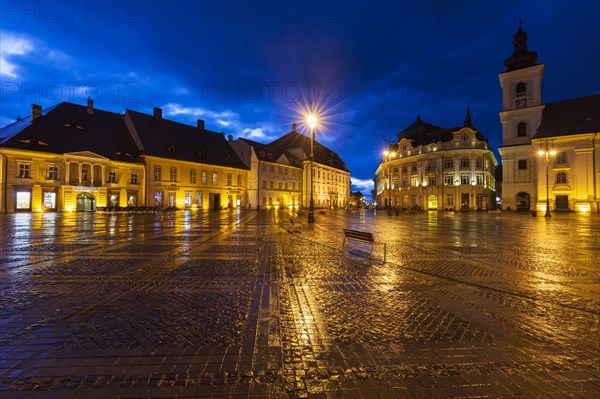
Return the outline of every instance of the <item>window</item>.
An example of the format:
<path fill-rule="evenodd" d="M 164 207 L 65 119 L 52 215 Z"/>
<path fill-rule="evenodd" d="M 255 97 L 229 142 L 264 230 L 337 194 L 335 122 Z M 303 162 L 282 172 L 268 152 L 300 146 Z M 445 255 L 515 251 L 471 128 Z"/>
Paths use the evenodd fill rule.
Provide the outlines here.
<path fill-rule="evenodd" d="M 402 172 L 404 173 L 408 172 L 406 171 L 408 170 L 406 165 L 404 165 L 402 169 Z"/>
<path fill-rule="evenodd" d="M 59 178 L 59 166 L 54 164 L 52 164 L 47 166 L 47 179 L 50 180 L 58 180 Z"/>
<path fill-rule="evenodd" d="M 200 192 L 196 192 L 196 206 L 200 208 L 202 207 L 202 193 Z"/>
<path fill-rule="evenodd" d="M 415 176 L 413 177 L 411 177 L 411 187 L 417 187 L 418 183 L 417 177 Z"/>
<path fill-rule="evenodd" d="M 527 170 L 527 160 L 520 159 L 522 160 L 518 160 L 518 169 L 521 170 Z"/>
<path fill-rule="evenodd" d="M 238 187 L 242 186 L 242 176 L 243 175 L 239 174 L 237 176 L 237 185 Z"/>
<path fill-rule="evenodd" d="M 429 161 L 427 168 L 427 170 L 431 171 L 435 171 L 437 169 L 437 165 L 436 161 Z"/>
<path fill-rule="evenodd" d="M 262 182 L 262 188 L 265 189 L 267 188 L 267 183 L 264 179 Z"/>
<path fill-rule="evenodd" d="M 159 207 L 163 206 L 163 192 L 161 191 L 156 191 L 154 194 L 155 206 Z"/>
<path fill-rule="evenodd" d="M 184 201 L 185 207 L 191 207 L 192 205 L 192 192 L 185 192 L 185 199 Z"/>
<path fill-rule="evenodd" d="M 477 169 L 481 169 L 483 164 L 483 163 L 482 159 L 478 159 L 480 158 L 476 159 L 476 167 Z"/>
<path fill-rule="evenodd" d="M 56 209 L 56 193 L 54 192 L 44 192 L 43 195 L 43 199 L 44 209 Z"/>
<path fill-rule="evenodd" d="M 444 162 L 444 167 L 445 169 L 452 168 L 454 167 L 453 163 L 453 159 L 445 159 Z"/>
<path fill-rule="evenodd" d="M 527 135 L 527 124 L 524 122 L 520 122 L 517 126 L 517 137 L 526 137 Z"/>
<path fill-rule="evenodd" d="M 274 182 L 272 181 L 270 181 L 270 189 L 274 189 Z"/>
<path fill-rule="evenodd" d="M 461 184 L 464 185 L 468 185 L 470 182 L 469 175 L 461 175 L 460 178 Z"/>
<path fill-rule="evenodd" d="M 23 178 L 31 178 L 31 164 L 29 163 L 19 163 L 18 168 L 18 177 Z"/>
<path fill-rule="evenodd" d="M 477 176 L 476 174 L 476 184 L 479 185 L 483 185 L 483 176 L 478 174 Z"/>
<path fill-rule="evenodd" d="M 436 178 L 434 177 L 429 177 L 428 181 L 428 185 L 431 186 L 435 186 L 436 184 Z"/>
<path fill-rule="evenodd" d="M 217 185 L 218 183 L 218 174 L 217 172 L 213 172 L 212 175 L 212 185 Z"/>
<path fill-rule="evenodd" d="M 448 174 L 444 176 L 444 184 L 447 185 L 453 185 L 454 183 L 454 176 L 450 174 Z"/>
<path fill-rule="evenodd" d="M 464 158 L 462 159 L 460 164 L 461 168 L 469 168 L 470 166 L 470 160 L 468 158 Z"/>
<path fill-rule="evenodd" d="M 286 181 L 285 185 L 285 189 L 287 192 L 288 188 L 288 184 Z"/>
<path fill-rule="evenodd" d="M 154 181 L 160 182 L 162 179 L 162 168 L 159 166 L 155 166 L 154 169 Z"/>
<path fill-rule="evenodd" d="M 267 171 L 267 166 L 266 164 L 262 164 L 262 171 L 265 172 Z"/>
<path fill-rule="evenodd" d="M 176 182 L 177 180 L 177 168 L 175 167 L 171 167 L 170 170 L 170 181 L 172 182 Z"/>
<path fill-rule="evenodd" d="M 16 191 L 16 197 L 15 208 L 18 210 L 31 210 L 31 191 L 27 190 L 23 191 Z"/>
<path fill-rule="evenodd" d="M 195 184 L 196 182 L 196 171 L 195 169 L 191 169 L 190 172 L 190 176 L 189 181 L 190 179 L 190 184 Z"/>
<path fill-rule="evenodd" d="M 267 203 L 267 198 L 265 197 L 263 197 L 263 205 L 266 205 Z"/>
<path fill-rule="evenodd" d="M 463 133 L 462 138 L 462 140 L 466 142 L 467 141 L 469 140 L 469 134 L 467 133 Z"/>
<path fill-rule="evenodd" d="M 132 172 L 130 176 L 130 184 L 139 184 L 138 177 L 138 173 L 136 172 Z"/>
<path fill-rule="evenodd" d="M 278 184 L 279 190 L 283 189 L 282 188 L 282 184 L 280 181 Z"/>
<path fill-rule="evenodd" d="M 226 176 L 226 184 L 227 186 L 231 186 L 232 184 L 232 173 L 227 173 Z"/>
<path fill-rule="evenodd" d="M 521 97 L 526 95 L 526 84 L 523 82 L 521 82 L 516 85 L 516 93 L 515 93 L 517 97 Z"/>
<path fill-rule="evenodd" d="M 108 173 L 107 183 L 116 183 L 117 181 L 116 171 L 114 170 L 110 170 Z"/>
<path fill-rule="evenodd" d="M 566 152 L 559 152 L 556 158 L 556 163 L 559 164 L 566 164 L 567 162 Z"/>
<path fill-rule="evenodd" d="M 269 168 L 270 173 L 274 173 L 274 166 L 272 165 L 270 165 Z"/>
<path fill-rule="evenodd" d="M 418 165 L 414 164 L 412 166 L 412 172 L 417 172 L 417 166 Z"/>
<path fill-rule="evenodd" d="M 282 175 L 283 173 L 283 168 L 282 167 L 278 167 L 279 174 Z"/>
<path fill-rule="evenodd" d="M 201 174 L 201 184 L 206 185 L 207 183 L 207 173 L 206 171 L 202 171 Z"/>
<path fill-rule="evenodd" d="M 288 174 L 288 170 L 289 169 L 285 168 L 284 173 L 287 177 Z"/>
<path fill-rule="evenodd" d="M 446 203 L 445 205 L 449 207 L 453 207 L 454 205 L 454 194 L 446 194 Z"/>
<path fill-rule="evenodd" d="M 566 184 L 567 182 L 567 176 L 565 172 L 558 172 L 556 176 L 556 184 Z"/>
<path fill-rule="evenodd" d="M 296 182 L 292 182 L 292 190 L 296 190 Z"/>
<path fill-rule="evenodd" d="M 87 165 L 82 165 L 81 176 L 82 181 L 84 182 L 88 182 L 89 180 L 89 166 Z"/>
<path fill-rule="evenodd" d="M 407 149 L 407 143 L 403 143 L 402 148 L 403 151 L 406 151 Z"/>

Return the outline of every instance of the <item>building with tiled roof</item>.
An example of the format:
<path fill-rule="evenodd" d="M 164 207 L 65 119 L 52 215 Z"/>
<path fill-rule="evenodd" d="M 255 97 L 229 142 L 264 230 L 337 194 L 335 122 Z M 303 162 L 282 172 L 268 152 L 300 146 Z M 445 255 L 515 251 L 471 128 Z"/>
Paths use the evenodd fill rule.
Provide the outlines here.
<path fill-rule="evenodd" d="M 297 131 L 296 124 L 293 124 L 290 132 L 267 144 L 263 144 L 241 138 L 231 142 L 232 146 L 251 170 L 249 181 L 249 197 L 253 196 L 253 189 L 252 181 L 256 181 L 256 197 L 259 206 L 274 207 L 309 207 L 310 193 L 310 151 L 311 139 Z M 339 155 L 315 140 L 313 149 L 314 153 L 313 199 L 315 208 L 345 208 L 349 207 L 350 191 L 350 173 Z"/>
<path fill-rule="evenodd" d="M 98 206 L 135 206 L 143 202 L 145 197 L 144 186 L 145 175 L 143 160 L 137 156 L 138 150 L 119 114 L 96 109 L 89 98 L 86 106 L 65 102 L 44 110 L 38 105 L 32 105 L 32 114 L 0 129 L 0 206 L 2 212 L 66 210 L 93 211 Z"/>
<path fill-rule="evenodd" d="M 377 206 L 389 209 L 458 210 L 481 210 L 490 209 L 495 206 L 495 198 L 496 182 L 494 173 L 497 163 L 486 139 L 472 124 L 469 108 L 463 126 L 448 128 L 442 128 L 423 121 L 418 115 L 415 121 L 397 135 L 397 142 L 390 144 L 383 152 L 381 162 L 375 173 L 373 199 Z"/>
<path fill-rule="evenodd" d="M 161 108 L 154 108 L 153 116 L 128 109 L 122 117 L 146 166 L 147 172 L 146 186 L 147 196 L 147 206 L 185 208 L 220 209 L 225 208 L 248 207 L 248 200 L 246 190 L 248 169 L 228 143 L 223 134 L 205 129 L 204 120 L 198 120 L 197 126 L 188 125 L 163 118 Z"/>
<path fill-rule="evenodd" d="M 545 64 L 537 64 L 537 54 L 527 49 L 527 33 L 520 27 L 514 38 L 514 52 L 505 62 L 506 71 L 499 74 L 503 97 L 502 110 L 499 115 L 502 123 L 503 140 L 499 151 L 501 156 L 503 180 L 502 208 L 506 210 L 538 210 L 545 213 L 548 205 L 550 211 L 600 211 L 600 94 L 543 104 L 541 98 L 541 83 Z"/>

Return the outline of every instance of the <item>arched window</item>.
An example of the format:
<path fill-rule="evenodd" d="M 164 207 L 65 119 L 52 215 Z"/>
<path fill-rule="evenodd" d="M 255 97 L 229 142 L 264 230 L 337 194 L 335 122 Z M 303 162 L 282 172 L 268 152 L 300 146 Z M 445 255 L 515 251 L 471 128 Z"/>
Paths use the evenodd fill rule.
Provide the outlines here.
<path fill-rule="evenodd" d="M 558 172 L 556 176 L 556 184 L 566 184 L 567 182 L 567 176 L 565 172 Z"/>
<path fill-rule="evenodd" d="M 525 137 L 527 134 L 527 124 L 524 122 L 519 122 L 517 126 L 517 136 L 520 137 Z"/>
<path fill-rule="evenodd" d="M 516 85 L 516 95 L 517 97 L 526 95 L 526 84 L 523 82 L 521 82 Z"/>
<path fill-rule="evenodd" d="M 469 140 L 469 134 L 467 133 L 463 133 L 462 138 L 462 140 L 466 142 L 467 141 Z"/>
<path fill-rule="evenodd" d="M 407 149 L 407 144 L 405 143 L 403 143 L 402 148 L 403 151 L 406 151 Z"/>

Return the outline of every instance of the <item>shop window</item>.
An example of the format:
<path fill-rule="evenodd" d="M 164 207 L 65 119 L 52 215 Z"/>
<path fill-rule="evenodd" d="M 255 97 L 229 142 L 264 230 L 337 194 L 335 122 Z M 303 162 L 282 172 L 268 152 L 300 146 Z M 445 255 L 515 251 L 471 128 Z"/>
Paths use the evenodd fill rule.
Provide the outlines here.
<path fill-rule="evenodd" d="M 128 197 L 127 205 L 130 206 L 137 206 L 137 195 L 133 194 L 130 194 Z"/>
<path fill-rule="evenodd" d="M 44 192 L 43 195 L 43 205 L 44 209 L 49 210 L 55 210 L 56 208 L 56 193 L 54 192 Z"/>
<path fill-rule="evenodd" d="M 154 195 L 155 206 L 160 207 L 162 207 L 164 203 L 164 195 L 162 191 L 156 191 Z"/>
<path fill-rule="evenodd" d="M 117 194 L 110 194 L 109 199 L 109 206 L 114 207 L 118 207 L 119 205 L 119 195 Z"/>
<path fill-rule="evenodd" d="M 201 208 L 202 206 L 202 193 L 198 192 L 196 194 L 196 203 L 197 207 Z"/>
<path fill-rule="evenodd" d="M 185 207 L 191 207 L 192 205 L 192 192 L 185 192 Z"/>

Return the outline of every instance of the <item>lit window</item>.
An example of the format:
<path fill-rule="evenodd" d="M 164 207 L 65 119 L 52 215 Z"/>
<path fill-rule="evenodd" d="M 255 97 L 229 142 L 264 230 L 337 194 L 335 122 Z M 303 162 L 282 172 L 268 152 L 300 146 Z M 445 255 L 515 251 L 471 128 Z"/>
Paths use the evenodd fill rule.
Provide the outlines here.
<path fill-rule="evenodd" d="M 449 185 L 453 185 L 454 183 L 454 179 L 453 175 L 445 175 L 444 178 L 444 184 Z"/>
<path fill-rule="evenodd" d="M 161 191 L 156 191 L 154 194 L 155 206 L 159 207 L 162 206 L 163 206 L 163 192 Z"/>
<path fill-rule="evenodd" d="M 217 172 L 213 172 L 212 175 L 212 185 L 217 185 L 218 183 L 218 174 Z"/>
<path fill-rule="evenodd" d="M 462 185 L 466 185 L 470 183 L 469 179 L 469 175 L 461 175 L 461 183 Z"/>
<path fill-rule="evenodd" d="M 201 174 L 201 184 L 206 185 L 207 183 L 207 173 L 206 171 L 202 171 Z"/>

